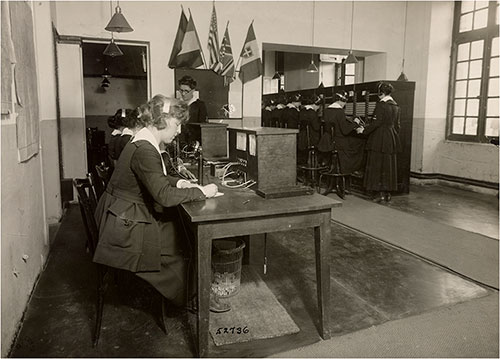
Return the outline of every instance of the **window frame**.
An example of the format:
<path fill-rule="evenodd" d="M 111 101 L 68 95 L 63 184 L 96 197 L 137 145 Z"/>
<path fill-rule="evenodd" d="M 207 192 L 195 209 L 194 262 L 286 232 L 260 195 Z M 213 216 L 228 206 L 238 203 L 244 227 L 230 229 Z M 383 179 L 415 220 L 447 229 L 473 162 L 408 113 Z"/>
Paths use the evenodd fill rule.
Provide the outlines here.
<path fill-rule="evenodd" d="M 451 61 L 449 81 L 448 103 L 446 127 L 446 140 L 466 142 L 488 143 L 489 139 L 485 135 L 488 93 L 492 43 L 493 39 L 499 36 L 499 27 L 496 23 L 496 12 L 498 8 L 498 1 L 488 1 L 488 18 L 486 27 L 479 29 L 460 32 L 460 22 L 462 1 L 455 2 L 451 55 Z M 457 134 L 452 133 L 454 121 L 454 111 L 455 95 L 457 79 L 456 79 L 458 48 L 460 44 L 466 43 L 470 43 L 479 40 L 484 40 L 483 49 L 480 92 L 478 97 L 479 101 L 477 130 L 475 135 Z M 465 78 L 468 82 L 469 77 Z"/>

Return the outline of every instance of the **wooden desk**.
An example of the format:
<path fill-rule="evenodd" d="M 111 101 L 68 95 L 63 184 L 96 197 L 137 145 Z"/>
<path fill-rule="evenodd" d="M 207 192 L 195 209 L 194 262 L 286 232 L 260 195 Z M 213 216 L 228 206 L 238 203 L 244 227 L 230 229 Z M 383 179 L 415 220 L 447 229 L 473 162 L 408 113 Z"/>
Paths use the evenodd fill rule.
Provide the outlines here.
<path fill-rule="evenodd" d="M 313 227 L 315 244 L 317 288 L 320 334 L 323 339 L 330 338 L 327 315 L 329 306 L 330 272 L 328 255 L 329 251 L 331 208 L 341 206 L 341 202 L 318 194 L 284 198 L 264 199 L 249 189 L 228 189 L 220 187 L 220 191 L 224 192 L 224 196 L 210 199 L 200 202 L 184 203 L 181 207 L 195 238 L 195 256 L 197 263 L 197 291 L 198 295 L 197 334 L 198 356 L 203 357 L 208 356 L 209 319 L 209 301 L 211 281 L 211 252 L 213 239 L 273 232 L 302 228 Z"/>

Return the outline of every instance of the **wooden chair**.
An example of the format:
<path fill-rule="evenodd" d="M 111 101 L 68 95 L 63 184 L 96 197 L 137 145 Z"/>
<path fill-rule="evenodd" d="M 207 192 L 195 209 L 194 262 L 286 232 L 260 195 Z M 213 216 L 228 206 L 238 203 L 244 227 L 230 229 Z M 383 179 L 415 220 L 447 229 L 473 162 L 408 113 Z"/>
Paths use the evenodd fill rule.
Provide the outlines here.
<path fill-rule="evenodd" d="M 99 236 L 97 224 L 94 217 L 96 199 L 92 199 L 94 190 L 89 179 L 90 178 L 78 179 L 73 179 L 73 184 L 77 191 L 79 204 L 87 236 L 87 245 L 88 251 L 93 258 L 97 245 Z M 93 347 L 97 346 L 100 335 L 103 312 L 105 294 L 108 287 L 109 277 L 113 274 L 120 270 L 101 264 L 96 264 L 98 268 L 97 295 L 96 308 L 96 318 L 93 335 Z M 165 320 L 166 314 L 167 302 L 162 295 L 162 313 L 160 321 L 166 334 L 168 334 Z"/>
<path fill-rule="evenodd" d="M 99 178 L 102 182 L 104 188 L 106 187 L 110 179 L 111 175 L 111 168 L 104 163 L 106 162 L 102 162 L 98 165 L 95 165 L 95 167 L 97 174 Z"/>

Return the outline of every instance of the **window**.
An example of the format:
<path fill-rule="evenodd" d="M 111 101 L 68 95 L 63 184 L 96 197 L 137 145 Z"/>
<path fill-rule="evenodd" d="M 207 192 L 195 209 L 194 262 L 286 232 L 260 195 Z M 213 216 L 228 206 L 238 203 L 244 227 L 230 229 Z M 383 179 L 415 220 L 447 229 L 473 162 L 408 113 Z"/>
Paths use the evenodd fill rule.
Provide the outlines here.
<path fill-rule="evenodd" d="M 453 140 L 477 142 L 489 142 L 488 137 L 498 137 L 499 129 L 499 35 L 498 1 L 460 1 L 455 3 L 455 15 L 454 19 L 451 72 L 448 115 L 448 139 Z"/>
<path fill-rule="evenodd" d="M 335 64 L 335 85 L 340 86 L 353 84 L 357 82 L 363 82 L 362 77 L 364 65 L 364 58 L 358 57 L 358 63 L 356 64 L 350 63 L 352 64 L 338 63 Z M 358 79 L 358 81 L 355 80 Z"/>

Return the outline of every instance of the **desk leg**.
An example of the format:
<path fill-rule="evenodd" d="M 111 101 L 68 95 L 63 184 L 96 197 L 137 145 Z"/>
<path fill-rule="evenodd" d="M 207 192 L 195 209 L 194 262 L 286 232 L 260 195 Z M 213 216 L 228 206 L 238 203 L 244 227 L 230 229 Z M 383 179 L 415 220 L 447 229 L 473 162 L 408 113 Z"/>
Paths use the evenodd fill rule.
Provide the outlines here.
<path fill-rule="evenodd" d="M 330 236 L 331 236 L 330 221 L 331 214 L 329 212 L 322 215 L 322 222 L 320 226 L 314 228 L 315 249 L 316 261 L 317 291 L 319 316 L 320 336 L 325 340 L 330 338 L 330 335 L 328 319 L 330 295 L 330 273 L 329 258 Z"/>
<path fill-rule="evenodd" d="M 204 236 L 202 227 L 198 226 L 196 232 L 196 244 L 195 244 L 197 259 L 197 294 L 197 302 L 198 306 L 197 321 L 198 357 L 208 357 L 209 316 L 210 285 L 211 281 L 211 261 L 212 239 Z"/>

